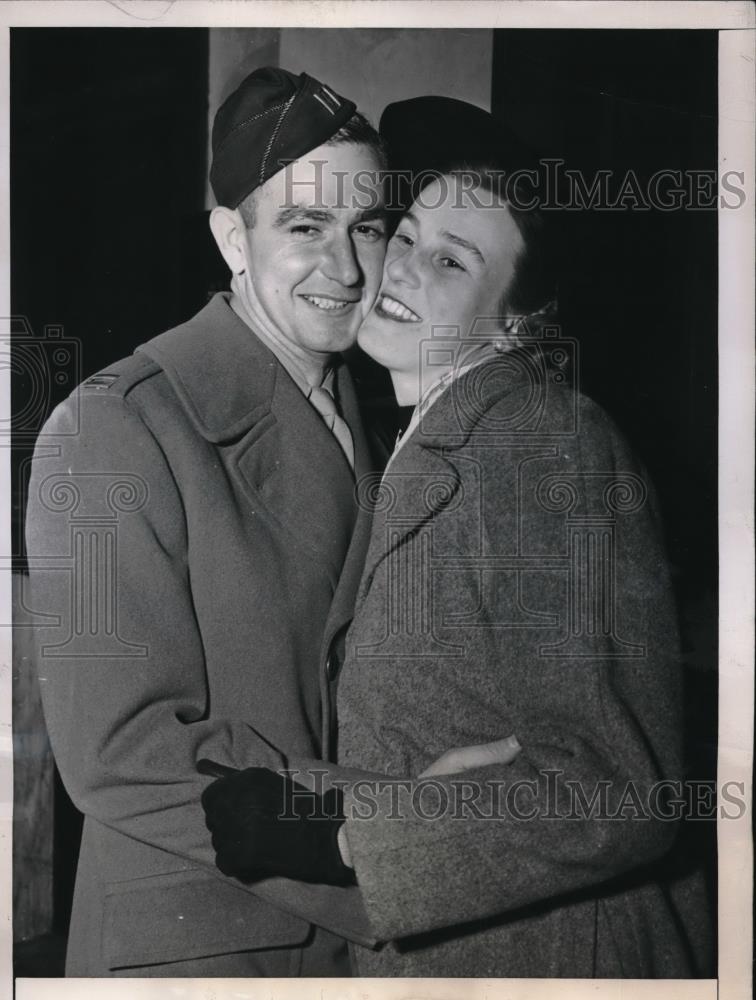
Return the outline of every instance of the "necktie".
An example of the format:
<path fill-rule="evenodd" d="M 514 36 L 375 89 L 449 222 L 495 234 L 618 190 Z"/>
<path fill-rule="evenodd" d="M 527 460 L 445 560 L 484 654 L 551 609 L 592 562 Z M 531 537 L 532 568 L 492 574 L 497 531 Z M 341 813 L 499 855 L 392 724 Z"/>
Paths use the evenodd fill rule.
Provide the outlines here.
<path fill-rule="evenodd" d="M 311 387 L 308 398 L 321 415 L 328 428 L 333 434 L 343 451 L 352 470 L 354 469 L 354 446 L 352 436 L 348 425 L 338 412 L 334 398 L 328 390 L 322 387 Z"/>

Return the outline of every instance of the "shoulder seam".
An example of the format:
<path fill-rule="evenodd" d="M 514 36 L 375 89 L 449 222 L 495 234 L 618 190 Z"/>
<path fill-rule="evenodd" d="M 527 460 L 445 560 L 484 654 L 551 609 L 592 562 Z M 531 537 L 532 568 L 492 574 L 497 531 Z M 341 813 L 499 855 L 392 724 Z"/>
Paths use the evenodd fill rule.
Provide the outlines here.
<path fill-rule="evenodd" d="M 161 366 L 154 360 L 140 353 L 134 356 L 140 363 L 138 368 L 131 373 L 130 377 L 124 377 L 124 383 L 121 389 L 122 394 L 124 397 L 139 384 L 162 370 Z"/>
<path fill-rule="evenodd" d="M 143 354 L 136 354 L 105 367 L 95 374 L 87 378 L 75 390 L 94 390 L 92 394 L 123 398 L 129 394 L 134 387 L 162 370 L 160 365 L 152 359 Z"/>

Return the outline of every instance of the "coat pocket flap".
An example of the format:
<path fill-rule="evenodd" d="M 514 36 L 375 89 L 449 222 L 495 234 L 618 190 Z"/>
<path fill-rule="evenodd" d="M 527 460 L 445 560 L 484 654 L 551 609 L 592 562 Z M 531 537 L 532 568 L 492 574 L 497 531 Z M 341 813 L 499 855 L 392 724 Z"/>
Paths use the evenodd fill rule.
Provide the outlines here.
<path fill-rule="evenodd" d="M 103 952 L 109 969 L 175 961 L 234 952 L 303 944 L 311 928 L 308 922 L 278 909 L 244 889 L 225 882 L 198 868 L 108 884 L 106 888 L 103 925 Z"/>

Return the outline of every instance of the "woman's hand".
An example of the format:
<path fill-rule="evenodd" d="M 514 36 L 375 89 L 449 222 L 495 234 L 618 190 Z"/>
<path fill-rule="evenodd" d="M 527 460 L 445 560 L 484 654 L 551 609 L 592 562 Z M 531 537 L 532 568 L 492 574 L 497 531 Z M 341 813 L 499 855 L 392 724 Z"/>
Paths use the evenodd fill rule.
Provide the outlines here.
<path fill-rule="evenodd" d="M 509 764 L 516 758 L 521 749 L 516 737 L 512 735 L 504 739 L 483 744 L 451 749 L 447 751 L 419 775 L 421 779 L 439 775 L 443 775 L 461 772 L 477 767 L 492 764 Z"/>

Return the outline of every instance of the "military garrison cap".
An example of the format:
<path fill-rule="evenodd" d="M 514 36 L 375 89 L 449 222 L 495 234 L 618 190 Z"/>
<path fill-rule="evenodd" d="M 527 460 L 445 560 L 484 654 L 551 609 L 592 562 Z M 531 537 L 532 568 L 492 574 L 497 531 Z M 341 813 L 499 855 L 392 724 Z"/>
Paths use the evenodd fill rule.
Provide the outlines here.
<path fill-rule="evenodd" d="M 357 106 L 304 72 L 297 76 L 281 68 L 265 67 L 251 73 L 220 107 L 215 117 L 212 133 L 212 161 L 210 180 L 218 204 L 234 208 L 251 192 L 292 161 L 299 158 L 330 139 L 354 114 Z"/>

